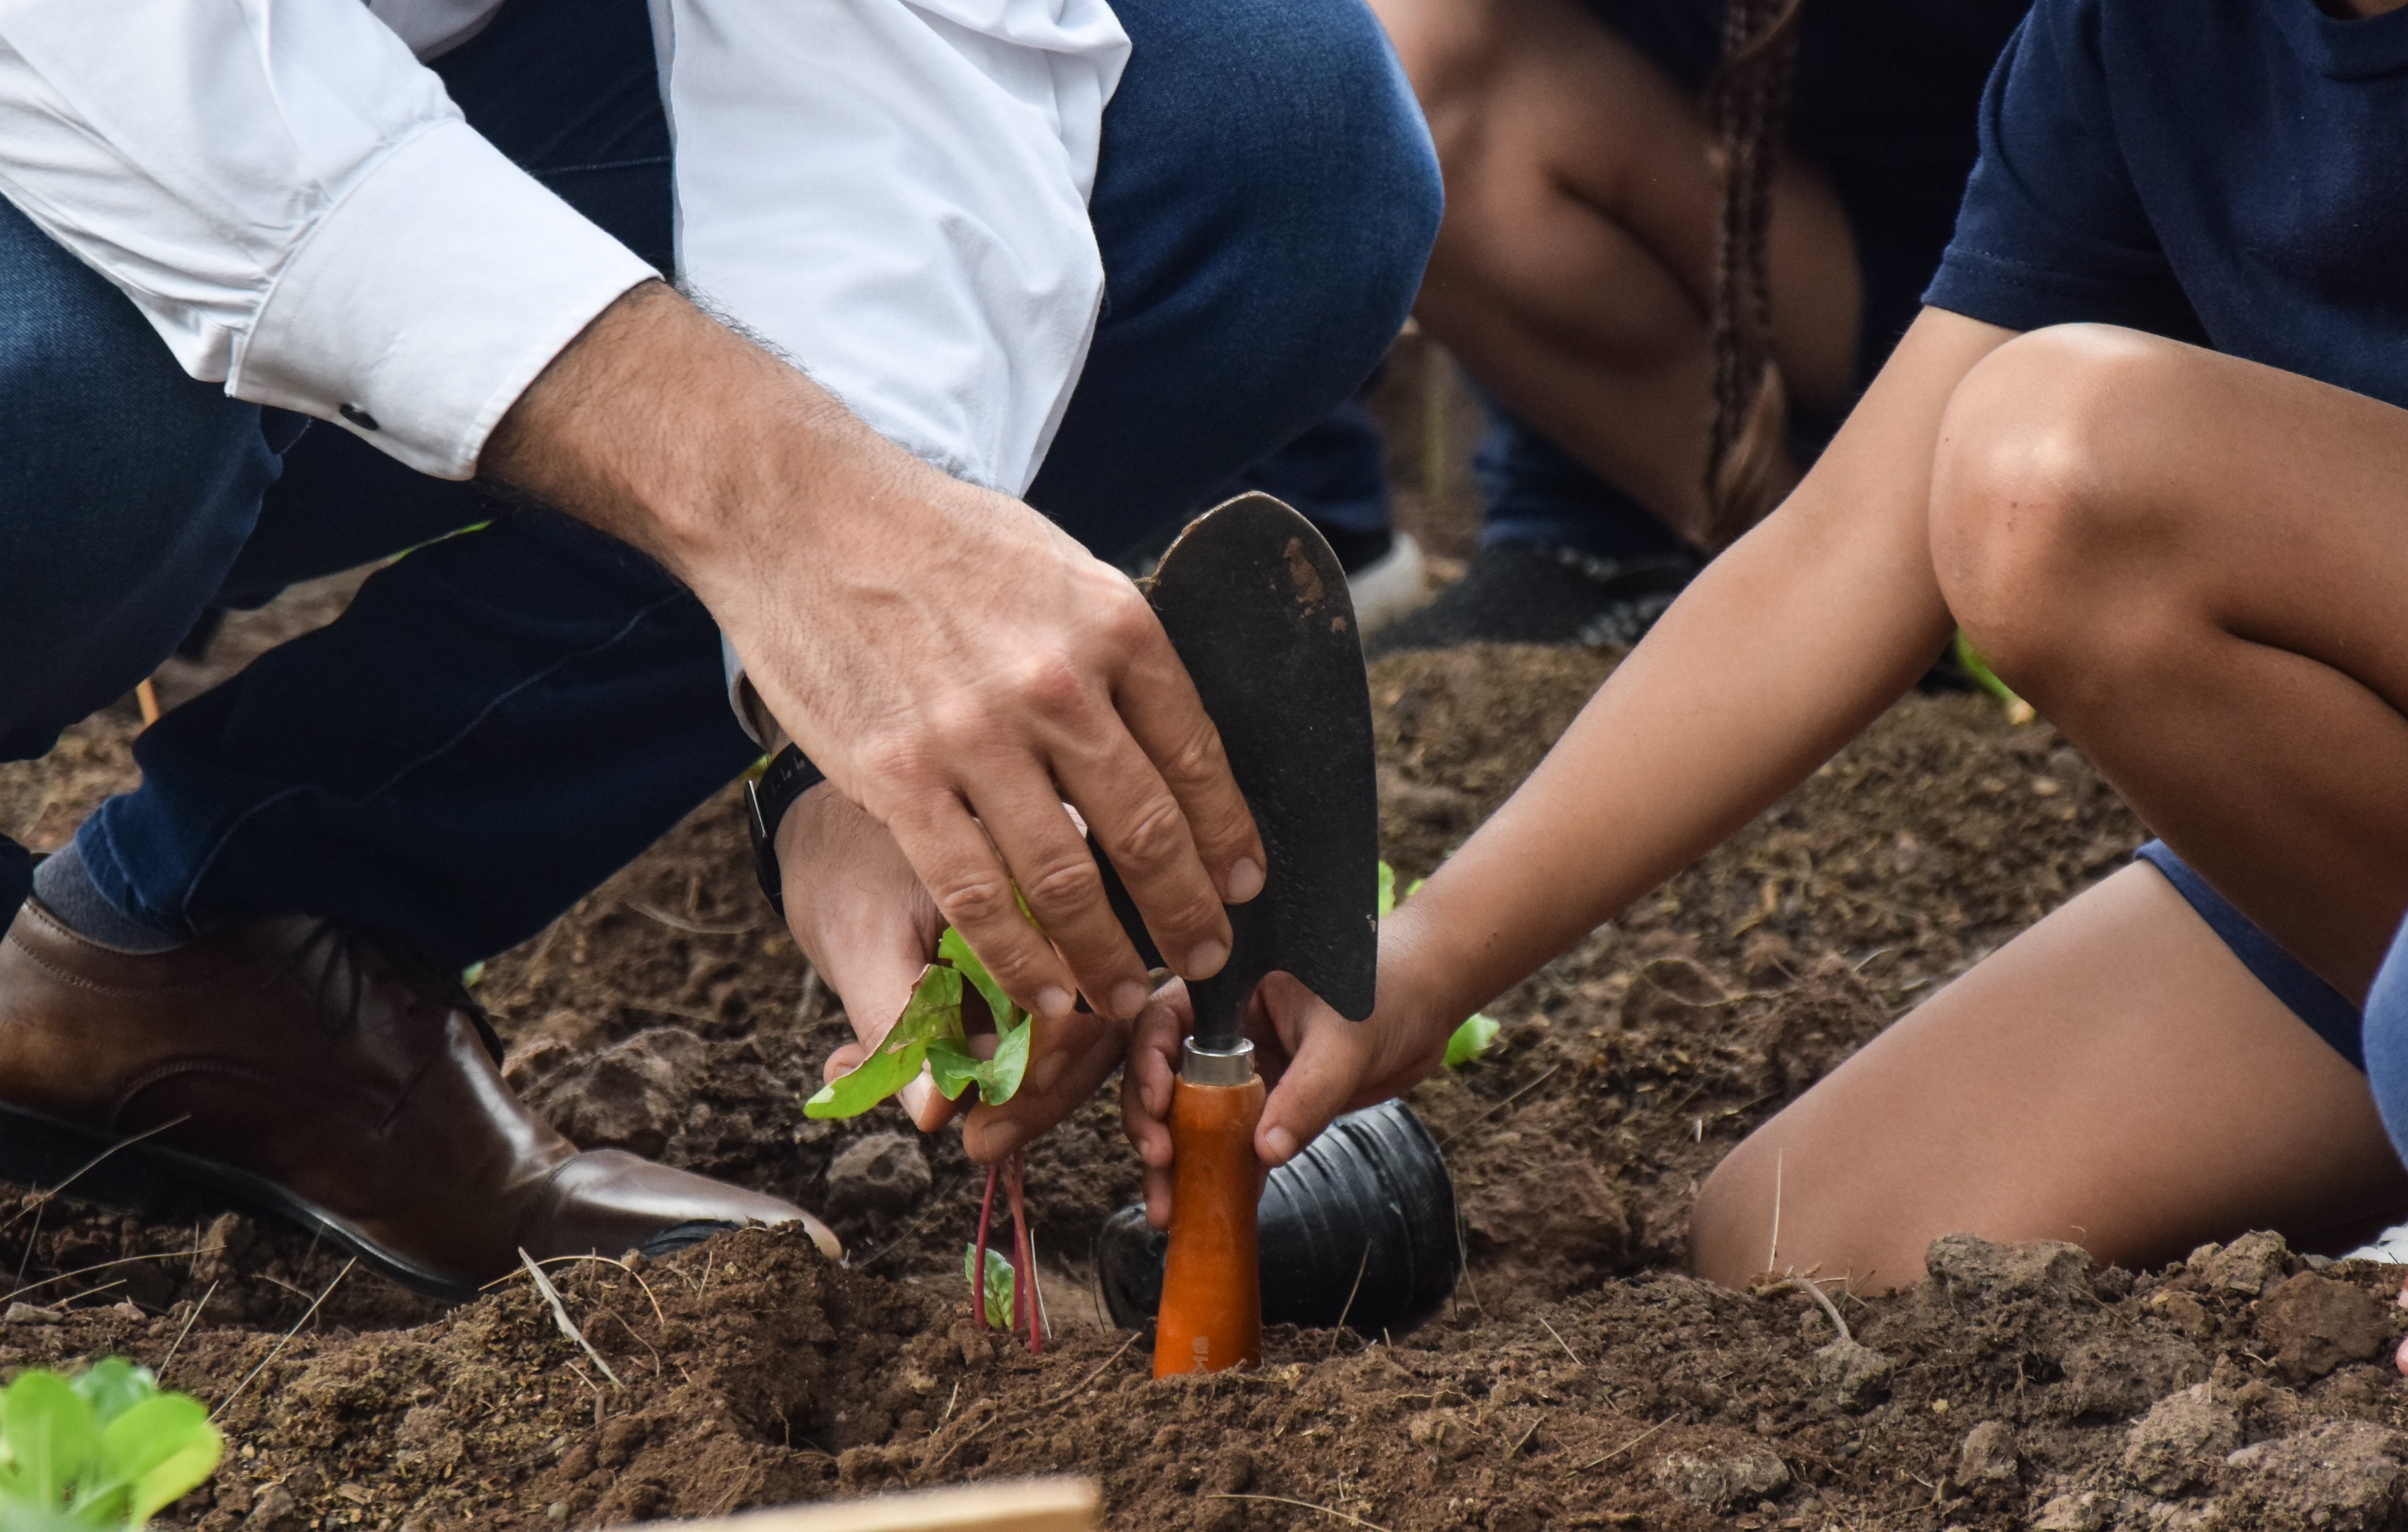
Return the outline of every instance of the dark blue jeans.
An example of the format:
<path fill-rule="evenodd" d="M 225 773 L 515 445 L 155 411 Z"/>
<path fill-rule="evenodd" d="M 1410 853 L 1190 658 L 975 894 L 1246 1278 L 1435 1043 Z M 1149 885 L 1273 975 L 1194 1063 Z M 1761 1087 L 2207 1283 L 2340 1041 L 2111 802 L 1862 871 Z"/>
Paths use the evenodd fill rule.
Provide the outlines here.
<path fill-rule="evenodd" d="M 0 758 L 26 758 L 150 672 L 212 601 L 239 602 L 485 521 L 487 528 L 425 547 L 372 577 L 339 622 L 275 651 L 141 736 L 142 788 L 106 804 L 79 831 L 79 848 L 101 891 L 135 920 L 177 934 L 298 910 L 388 928 L 446 961 L 467 962 L 529 937 L 738 772 L 755 753 L 726 710 L 715 629 L 697 601 L 644 557 L 559 515 L 498 507 L 473 486 L 423 479 L 342 434 L 245 404 L 186 378 L 123 297 L 0 204 Z M 1117 0 L 1135 54 L 1107 114 L 1092 214 L 1107 271 L 1107 308 L 1090 359 L 1030 500 L 1101 553 L 1136 544 L 1348 395 L 1375 365 L 1410 306 L 1439 217 L 1438 171 L 1407 84 L 1360 0 Z M 515 159 L 665 270 L 670 265 L 670 154 L 642 0 L 512 0 L 483 36 L 437 64 L 470 121 Z M 0 921 L 23 891 L 23 853 L 1 841 Z"/>

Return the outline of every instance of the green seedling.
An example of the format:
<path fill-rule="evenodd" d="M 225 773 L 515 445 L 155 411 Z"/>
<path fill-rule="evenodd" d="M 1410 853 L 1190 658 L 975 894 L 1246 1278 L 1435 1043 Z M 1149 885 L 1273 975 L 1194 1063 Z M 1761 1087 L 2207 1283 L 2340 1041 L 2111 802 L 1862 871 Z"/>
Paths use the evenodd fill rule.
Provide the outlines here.
<path fill-rule="evenodd" d="M 1009 1329 L 1012 1327 L 1017 1297 L 1016 1274 L 1011 1262 L 999 1252 L 988 1250 L 985 1256 L 983 1305 L 985 1324 L 991 1327 Z M 979 1267 L 980 1246 L 974 1243 L 965 1245 L 965 1279 L 976 1292 L 980 1283 Z"/>
<path fill-rule="evenodd" d="M 1489 1050 L 1500 1031 L 1500 1024 L 1483 1013 L 1476 1012 L 1460 1024 L 1450 1037 L 1443 1056 L 1443 1067 L 1452 1069 L 1481 1059 Z M 1378 917 L 1383 921 L 1391 912 L 1397 901 L 1393 868 L 1383 860 L 1378 864 Z M 1411 898 L 1428 880 L 1420 878 L 1408 887 L 1403 897 Z"/>
<path fill-rule="evenodd" d="M 1452 1069 L 1478 1060 L 1485 1054 L 1498 1035 L 1500 1024 L 1483 1013 L 1475 1012 L 1457 1027 L 1450 1037 L 1443 1056 L 1444 1067 Z"/>
<path fill-rule="evenodd" d="M 937 961 L 925 967 L 899 1019 L 869 1056 L 849 1073 L 829 1083 L 804 1104 L 807 1118 L 856 1117 L 900 1092 L 926 1068 L 939 1091 L 954 1100 L 975 1083 L 984 1103 L 1000 1105 L 1015 1095 L 1027 1068 L 1034 1017 L 1015 1006 L 958 932 L 949 927 L 940 938 Z M 966 978 L 984 1000 L 997 1025 L 994 1057 L 981 1060 L 969 1049 L 963 1020 L 963 987 Z"/>
<path fill-rule="evenodd" d="M 29 1369 L 0 1392 L 0 1527 L 9 1532 L 61 1532 L 72 1528 L 139 1531 L 153 1514 L 208 1479 L 219 1461 L 223 1442 L 200 1402 L 181 1393 L 162 1393 L 151 1372 L 119 1358 L 106 1358 L 71 1382 L 47 1370 Z"/>
<path fill-rule="evenodd" d="M 805 1101 L 806 1116 L 817 1119 L 856 1117 L 899 1093 L 924 1070 L 946 1098 L 957 1100 L 974 1084 L 983 1103 L 1000 1106 L 1017 1095 L 1026 1071 L 1033 1039 L 1033 1015 L 1015 1005 L 958 931 L 949 927 L 940 936 L 936 961 L 924 968 L 898 1020 L 867 1059 Z M 1015 1328 L 1015 1316 L 1025 1316 L 1032 1352 L 1042 1352 L 1044 1321 L 1024 1206 L 1021 1155 L 1016 1152 L 990 1167 L 976 1241 L 966 1251 L 966 1277 L 972 1290 L 971 1312 L 983 1325 Z M 984 1248 L 997 1187 L 1008 1189 L 1015 1248 L 1031 1272 L 1029 1292 L 1022 1296 L 1011 1263 Z M 996 1025 L 994 1056 L 982 1059 L 970 1050 L 963 1017 L 966 981 L 982 998 Z"/>
<path fill-rule="evenodd" d="M 2028 723 L 2036 716 L 2035 709 L 2002 681 L 1987 665 L 1960 628 L 1956 633 L 1953 643 L 1953 651 L 1959 664 L 1975 682 L 1998 699 L 2005 709 L 2010 722 L 2016 724 Z"/>

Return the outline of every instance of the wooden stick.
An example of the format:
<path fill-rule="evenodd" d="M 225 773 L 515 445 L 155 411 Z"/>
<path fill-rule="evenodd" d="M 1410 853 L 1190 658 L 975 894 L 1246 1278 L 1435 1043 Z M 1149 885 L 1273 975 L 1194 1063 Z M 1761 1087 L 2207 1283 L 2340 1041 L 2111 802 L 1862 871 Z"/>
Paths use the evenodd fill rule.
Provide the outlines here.
<path fill-rule="evenodd" d="M 882 1496 L 847 1502 L 766 1510 L 723 1520 L 661 1525 L 677 1532 L 1089 1532 L 1098 1525 L 1099 1491 L 1093 1480 L 1056 1478 L 998 1482 Z"/>

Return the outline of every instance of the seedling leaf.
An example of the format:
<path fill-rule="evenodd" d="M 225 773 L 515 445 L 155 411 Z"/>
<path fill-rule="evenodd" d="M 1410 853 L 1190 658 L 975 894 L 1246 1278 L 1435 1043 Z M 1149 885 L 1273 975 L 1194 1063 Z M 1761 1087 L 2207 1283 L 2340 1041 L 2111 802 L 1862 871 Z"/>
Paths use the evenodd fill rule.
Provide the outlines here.
<path fill-rule="evenodd" d="M 852 1071 L 826 1085 L 804 1104 L 807 1118 L 848 1118 L 859 1115 L 905 1088 L 921 1071 L 930 1045 L 940 1038 L 959 1038 L 962 973 L 939 963 L 925 967 L 904 1011 L 875 1051 Z"/>
<path fill-rule="evenodd" d="M 1443 1056 L 1443 1065 L 1449 1068 L 1455 1068 L 1483 1057 L 1492 1045 L 1500 1028 L 1500 1024 L 1483 1013 L 1474 1013 L 1459 1025 L 1450 1037 Z"/>
<path fill-rule="evenodd" d="M 158 1395 L 155 1376 L 149 1370 L 120 1357 L 107 1357 L 96 1362 L 69 1385 L 93 1410 L 95 1425 L 105 1430 L 121 1413 Z"/>
<path fill-rule="evenodd" d="M 204 1406 L 187 1395 L 166 1394 L 154 1396 L 126 1410 L 103 1433 L 99 1455 L 123 1503 L 116 1509 L 128 1526 L 138 1527 L 151 1516 L 206 1480 L 219 1463 L 223 1439 L 208 1421 Z"/>
<path fill-rule="evenodd" d="M 949 1099 L 958 1099 L 963 1090 L 975 1081 L 984 1103 L 996 1106 L 1011 1099 L 1019 1088 L 1026 1070 L 1034 1021 L 1024 1013 L 1016 1025 L 998 1027 L 996 1051 L 991 1059 L 981 1060 L 969 1052 L 966 1042 L 943 1038 L 930 1044 L 927 1056 L 933 1079 Z"/>
<path fill-rule="evenodd" d="M 1388 863 L 1383 860 L 1378 863 L 1377 917 L 1383 920 L 1392 912 L 1396 902 L 1395 892 L 1395 872 Z"/>
<path fill-rule="evenodd" d="M 822 1089 L 804 1104 L 808 1118 L 847 1118 L 859 1115 L 905 1088 L 926 1066 L 937 1087 L 950 1099 L 956 1099 L 974 1082 L 987 1104 L 1001 1104 L 1015 1095 L 1025 1075 L 1032 1041 L 1033 1016 L 1016 1007 L 959 933 L 949 926 L 939 938 L 938 961 L 924 968 L 904 1012 L 875 1051 L 855 1068 Z M 964 980 L 975 985 L 996 1023 L 997 1046 L 993 1059 L 981 1059 L 969 1051 L 962 1017 Z"/>
<path fill-rule="evenodd" d="M 949 926 L 940 938 L 938 952 L 939 961 L 950 964 L 970 981 L 985 1002 L 999 1032 L 1008 1026 L 1019 1014 L 1018 1009 L 957 930 Z"/>
<path fill-rule="evenodd" d="M 150 1516 L 207 1479 L 219 1460 L 223 1443 L 199 1402 L 183 1394 L 161 1393 L 150 1371 L 120 1358 L 106 1358 L 71 1382 L 51 1372 L 29 1370 L 0 1393 L 0 1532 L 68 1532 L 68 1528 L 137 1532 Z"/>
<path fill-rule="evenodd" d="M 100 1439 L 92 1408 L 63 1377 L 38 1369 L 23 1373 L 0 1395 L 0 1441 L 5 1441 L 9 1468 L 8 1497 L 27 1502 L 42 1511 L 56 1511 L 64 1506 L 67 1490 L 85 1474 Z"/>
<path fill-rule="evenodd" d="M 990 1248 L 986 1253 L 984 1292 L 982 1296 L 986 1321 L 991 1327 L 1008 1330 L 1011 1327 L 1016 1275 L 1009 1258 Z M 977 1283 L 978 1250 L 976 1243 L 966 1244 L 965 1264 L 965 1280 L 973 1285 Z"/>

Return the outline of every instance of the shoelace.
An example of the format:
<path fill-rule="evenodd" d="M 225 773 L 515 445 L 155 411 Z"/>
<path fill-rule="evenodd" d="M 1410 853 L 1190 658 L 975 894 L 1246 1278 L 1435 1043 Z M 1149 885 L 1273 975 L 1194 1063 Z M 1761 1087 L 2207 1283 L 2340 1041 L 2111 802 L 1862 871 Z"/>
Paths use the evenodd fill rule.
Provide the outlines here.
<path fill-rule="evenodd" d="M 286 956 L 280 969 L 310 988 L 312 1007 L 325 1034 L 332 1037 L 359 1024 L 370 987 L 382 982 L 396 983 L 423 998 L 466 1014 L 497 1065 L 506 1052 L 485 1009 L 472 995 L 459 975 L 393 937 L 322 917 Z M 323 957 L 313 980 L 308 972 L 312 957 Z M 340 1005 L 332 1004 L 337 985 L 341 987 Z"/>

